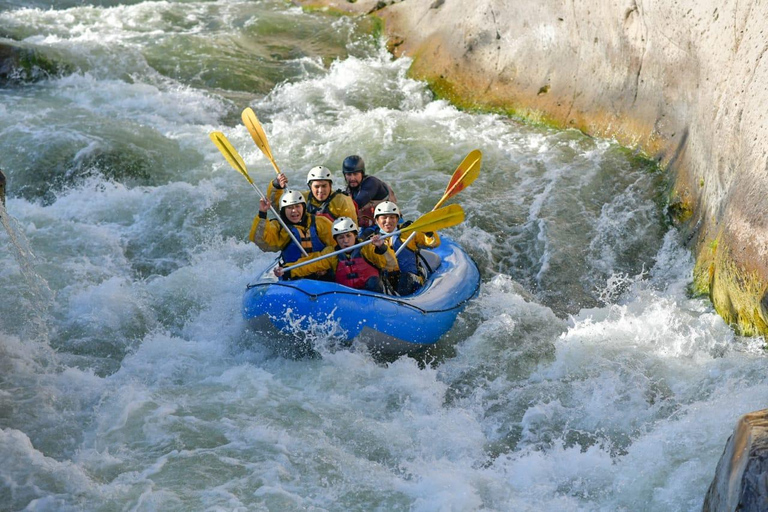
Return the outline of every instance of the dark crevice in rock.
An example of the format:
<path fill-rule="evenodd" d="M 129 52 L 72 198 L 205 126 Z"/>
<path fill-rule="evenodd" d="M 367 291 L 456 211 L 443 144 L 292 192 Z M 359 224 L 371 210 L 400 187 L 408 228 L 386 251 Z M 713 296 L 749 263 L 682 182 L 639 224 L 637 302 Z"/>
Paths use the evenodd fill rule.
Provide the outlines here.
<path fill-rule="evenodd" d="M 564 119 L 568 124 L 573 124 L 574 120 L 570 117 L 579 94 L 578 93 L 579 88 L 577 86 L 581 75 L 580 68 L 582 60 L 578 54 L 575 63 L 576 61 L 576 68 L 574 72 L 574 81 L 573 92 L 569 103 L 567 112 Z M 580 34 L 580 28 L 578 22 L 579 17 L 577 16 L 575 0 L 571 5 L 572 15 L 575 21 L 576 32 Z M 580 53 L 580 49 L 576 51 Z"/>
<path fill-rule="evenodd" d="M 501 40 L 501 35 L 499 30 L 499 26 L 497 18 L 496 13 L 492 7 L 490 11 L 493 21 L 493 27 L 495 31 L 496 35 L 496 40 Z M 497 45 L 496 50 L 496 62 L 494 67 L 497 72 L 500 71 L 501 65 L 501 49 L 500 45 Z M 489 83 L 489 90 L 490 88 L 490 84 L 493 84 L 493 79 Z"/>

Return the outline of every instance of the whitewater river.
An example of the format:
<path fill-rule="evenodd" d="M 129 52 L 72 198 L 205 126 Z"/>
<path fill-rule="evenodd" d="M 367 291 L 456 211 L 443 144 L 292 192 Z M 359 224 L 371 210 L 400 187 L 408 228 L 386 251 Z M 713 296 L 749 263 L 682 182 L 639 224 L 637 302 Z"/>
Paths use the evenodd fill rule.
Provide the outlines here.
<path fill-rule="evenodd" d="M 705 299 L 689 296 L 693 261 L 664 214 L 666 175 L 627 149 L 574 132 L 531 126 L 503 116 L 463 112 L 433 97 L 425 84 L 406 78 L 409 61 L 392 59 L 365 21 L 306 13 L 281 1 L 7 1 L 0 2 L 0 36 L 42 52 L 60 70 L 34 82 L 20 81 L 0 90 L 0 165 L 9 179 L 9 194 L 0 229 L 0 510 L 137 510 L 672 511 L 699 511 L 723 448 L 738 416 L 768 404 L 768 377 L 761 340 L 736 337 Z M 453 200 L 466 209 L 467 222 L 444 232 L 461 243 L 482 269 L 482 287 L 438 349 L 431 354 L 381 361 L 358 347 L 339 351 L 322 330 L 306 333 L 323 357 L 295 360 L 271 353 L 240 319 L 240 301 L 247 282 L 274 259 L 245 241 L 259 198 L 209 141 L 209 132 L 221 129 L 243 155 L 253 177 L 264 186 L 275 174 L 238 119 L 246 106 L 253 107 L 263 123 L 277 161 L 296 187 L 315 164 L 330 166 L 339 181 L 341 160 L 352 153 L 363 155 L 371 172 L 393 184 L 408 219 L 431 210 L 463 156 L 478 147 L 484 155 L 481 177 Z"/>

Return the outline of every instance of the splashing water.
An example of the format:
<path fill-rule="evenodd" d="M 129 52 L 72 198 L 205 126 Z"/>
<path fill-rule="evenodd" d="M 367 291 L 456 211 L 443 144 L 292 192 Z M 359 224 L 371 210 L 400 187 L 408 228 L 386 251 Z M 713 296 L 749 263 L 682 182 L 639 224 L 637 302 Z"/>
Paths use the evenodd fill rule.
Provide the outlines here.
<path fill-rule="evenodd" d="M 37 341 L 43 346 L 49 346 L 50 334 L 47 318 L 54 299 L 54 294 L 45 279 L 34 270 L 35 255 L 30 248 L 29 242 L 7 211 L 4 205 L 0 201 L 0 221 L 9 239 L 11 251 L 15 259 L 22 276 L 25 290 L 23 294 L 26 299 L 25 307 L 29 313 L 25 315 L 29 328 L 23 332 L 24 337 Z"/>
<path fill-rule="evenodd" d="M 39 2 L 33 8 L 8 1 L 0 7 L 0 26 L 7 37 L 56 61 L 61 72 L 34 83 L 8 87 L 0 98 L 0 146 L 14 220 L 1 208 L 0 291 L 0 508 L 48 510 L 656 510 L 699 510 L 728 435 L 739 415 L 763 407 L 768 397 L 762 339 L 737 338 L 706 301 L 688 295 L 694 262 L 663 215 L 664 174 L 615 143 L 523 124 L 501 116 L 458 111 L 407 76 L 408 59 L 394 60 L 357 20 L 305 12 L 276 0 L 220 2 Z M 465 224 L 446 231 L 477 260 L 484 280 L 480 291 L 435 352 L 383 362 L 356 347 L 339 351 L 332 320 L 318 319 L 301 334 L 319 357 L 289 359 L 270 349 L 272 334 L 248 331 L 240 315 L 244 286 L 274 259 L 244 241 L 259 200 L 208 141 L 208 132 L 221 129 L 245 158 L 251 177 L 264 186 L 275 174 L 238 119 L 245 105 L 257 110 L 277 161 L 296 187 L 314 165 L 327 165 L 341 187 L 340 163 L 348 154 L 362 154 L 370 171 L 395 187 L 406 219 L 433 209 L 461 158 L 477 147 L 483 151 L 483 168 L 477 181 L 454 199 L 468 212 Z"/>

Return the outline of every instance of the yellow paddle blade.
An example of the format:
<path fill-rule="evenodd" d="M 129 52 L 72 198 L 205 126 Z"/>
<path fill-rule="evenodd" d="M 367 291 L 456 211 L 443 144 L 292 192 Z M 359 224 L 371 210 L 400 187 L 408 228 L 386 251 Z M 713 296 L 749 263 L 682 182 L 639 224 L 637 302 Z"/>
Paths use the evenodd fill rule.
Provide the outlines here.
<path fill-rule="evenodd" d="M 482 155 L 481 151 L 476 149 L 470 152 L 459 165 L 454 172 L 443 196 L 437 204 L 435 208 L 439 207 L 448 199 L 454 196 L 467 187 L 479 176 L 482 160 Z"/>
<path fill-rule="evenodd" d="M 278 175 L 281 173 L 273 157 L 265 132 L 254 111 L 249 107 L 244 109 L 241 116 L 243 122 L 255 143 L 271 163 Z"/>
<path fill-rule="evenodd" d="M 436 231 L 457 225 L 464 221 L 465 215 L 461 206 L 457 204 L 453 204 L 446 207 L 434 210 L 425 214 L 420 217 L 410 225 L 400 230 L 400 233 L 406 233 L 411 231 L 418 232 L 431 232 Z"/>
<path fill-rule="evenodd" d="M 254 184 L 247 171 L 244 161 L 241 156 L 228 140 L 222 132 L 215 131 L 210 134 L 210 138 L 233 168 L 243 175 L 249 183 Z"/>

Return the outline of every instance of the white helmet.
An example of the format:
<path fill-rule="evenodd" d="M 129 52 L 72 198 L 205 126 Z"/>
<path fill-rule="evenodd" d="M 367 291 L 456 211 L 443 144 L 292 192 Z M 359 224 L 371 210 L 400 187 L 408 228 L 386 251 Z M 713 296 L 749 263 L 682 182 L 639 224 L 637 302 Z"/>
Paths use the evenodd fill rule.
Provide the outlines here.
<path fill-rule="evenodd" d="M 351 218 L 347 217 L 340 217 L 335 220 L 332 226 L 332 234 L 334 237 L 341 234 L 349 232 L 357 232 L 358 228 L 355 222 Z"/>
<path fill-rule="evenodd" d="M 281 210 L 285 207 L 297 204 L 306 204 L 305 198 L 299 191 L 291 190 L 286 190 L 282 195 L 279 202 L 280 208 Z"/>
<path fill-rule="evenodd" d="M 317 180 L 326 180 L 332 182 L 332 177 L 331 173 L 329 169 L 323 166 L 316 166 L 309 171 L 307 175 L 307 185 L 311 187 L 311 182 Z"/>
<path fill-rule="evenodd" d="M 400 216 L 400 212 L 398 206 L 394 202 L 388 201 L 383 201 L 375 207 L 374 215 L 374 219 L 380 215 L 387 215 L 392 214 Z"/>

